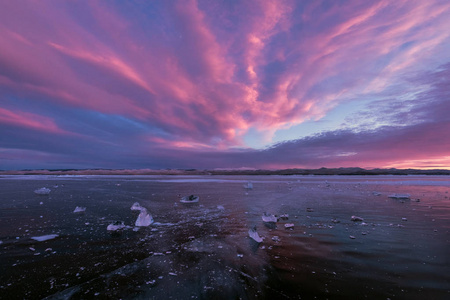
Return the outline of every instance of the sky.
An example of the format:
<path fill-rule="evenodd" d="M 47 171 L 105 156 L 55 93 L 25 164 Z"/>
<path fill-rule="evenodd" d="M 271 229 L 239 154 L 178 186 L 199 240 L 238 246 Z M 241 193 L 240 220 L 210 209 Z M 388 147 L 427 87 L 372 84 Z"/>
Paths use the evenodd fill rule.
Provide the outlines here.
<path fill-rule="evenodd" d="M 450 169 L 450 0 L 302 0 L 294 1 L 232 0 L 114 1 L 0 0 L 0 170 L 89 168 L 136 169 L 194 168 L 199 169 L 250 168 L 261 169 L 338 167 Z"/>

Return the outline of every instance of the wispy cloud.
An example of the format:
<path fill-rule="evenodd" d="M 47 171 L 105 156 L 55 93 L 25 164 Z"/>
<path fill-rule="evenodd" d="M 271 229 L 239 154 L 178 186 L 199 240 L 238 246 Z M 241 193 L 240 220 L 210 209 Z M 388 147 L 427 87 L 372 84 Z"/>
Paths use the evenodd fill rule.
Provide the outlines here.
<path fill-rule="evenodd" d="M 413 1 L 265 1 L 253 0 L 244 2 L 180 0 L 167 2 L 72 2 L 46 1 L 4 2 L 0 4 L 0 119 L 2 134 L 17 133 L 13 143 L 0 145 L 5 150 L 46 151 L 55 137 L 74 148 L 58 147 L 50 153 L 65 155 L 76 164 L 89 165 L 89 157 L 98 157 L 97 164 L 110 166 L 145 163 L 147 167 L 193 167 L 191 160 L 208 167 L 251 166 L 277 166 L 350 164 L 370 166 L 401 163 L 402 155 L 374 153 L 380 135 L 384 136 L 384 147 L 395 145 L 388 140 L 391 130 L 407 145 L 412 136 L 428 133 L 439 120 L 441 137 L 448 140 L 443 110 L 449 107 L 441 98 L 448 99 L 448 91 L 441 81 L 447 76 L 450 48 L 450 2 L 441 0 Z M 318 121 L 335 108 L 353 102 L 367 107 L 357 115 L 350 113 L 343 128 L 304 139 L 283 142 L 264 150 L 249 149 L 245 137 L 253 132 L 261 132 L 268 147 L 276 131 L 310 120 Z M 434 150 L 421 147 L 410 159 L 422 159 L 418 152 L 428 153 L 439 160 L 441 146 L 431 146 Z M 361 139 L 373 146 L 367 149 L 346 139 Z M 101 148 L 107 148 L 111 156 L 98 155 Z M 413 151 L 398 146 L 405 154 Z M 30 138 L 31 132 L 43 138 Z"/>

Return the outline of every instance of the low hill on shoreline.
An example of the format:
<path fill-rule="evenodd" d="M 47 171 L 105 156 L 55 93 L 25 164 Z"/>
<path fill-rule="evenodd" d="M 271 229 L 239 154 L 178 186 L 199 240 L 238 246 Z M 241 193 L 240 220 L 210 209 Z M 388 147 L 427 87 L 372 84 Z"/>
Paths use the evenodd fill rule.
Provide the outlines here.
<path fill-rule="evenodd" d="M 356 167 L 352 168 L 331 168 L 309 169 L 293 169 L 265 170 L 247 169 L 243 170 L 239 169 L 218 169 L 208 170 L 186 169 L 164 169 L 160 170 L 144 169 L 80 169 L 82 170 L 72 169 L 42 170 L 18 170 L 4 171 L 0 170 L 0 175 L 450 175 L 450 170 L 440 169 L 427 170 L 415 169 L 366 169 Z"/>

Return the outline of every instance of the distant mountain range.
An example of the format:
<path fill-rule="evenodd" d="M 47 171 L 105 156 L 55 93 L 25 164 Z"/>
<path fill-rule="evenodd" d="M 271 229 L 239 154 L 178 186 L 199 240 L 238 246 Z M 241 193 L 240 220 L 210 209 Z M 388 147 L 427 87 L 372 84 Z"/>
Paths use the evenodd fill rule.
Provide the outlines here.
<path fill-rule="evenodd" d="M 350 168 L 331 168 L 309 169 L 290 169 L 270 170 L 242 169 L 220 169 L 208 170 L 186 169 L 165 169 L 161 170 L 141 169 L 80 169 L 82 170 L 72 169 L 42 170 L 0 171 L 0 175 L 450 175 L 450 170 L 440 169 L 425 170 L 417 169 L 397 169 L 393 168 L 387 169 L 365 169 L 356 167 Z"/>

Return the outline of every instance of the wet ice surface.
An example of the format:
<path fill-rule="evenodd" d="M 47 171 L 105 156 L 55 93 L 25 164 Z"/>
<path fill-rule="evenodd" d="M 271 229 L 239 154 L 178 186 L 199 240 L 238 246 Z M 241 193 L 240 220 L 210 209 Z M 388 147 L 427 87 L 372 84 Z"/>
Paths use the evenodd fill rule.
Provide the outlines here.
<path fill-rule="evenodd" d="M 0 181 L 0 299 L 84 299 L 88 298 L 159 299 L 290 299 L 350 299 L 354 298 L 381 299 L 448 299 L 450 295 L 450 194 L 450 178 L 443 176 L 307 176 L 96 176 L 62 177 L 44 176 L 3 176 Z M 136 202 L 151 212 L 154 223 L 146 227 L 134 227 L 139 213 L 129 209 Z M 44 186 L 58 186 L 44 199 L 33 191 Z M 179 203 L 180 195 L 198 195 L 202 200 L 197 203 Z M 261 217 L 266 211 L 279 217 L 277 222 L 264 223 Z M 249 230 L 255 226 L 263 241 L 257 244 L 249 235 Z M 121 230 L 108 231 L 107 227 L 117 221 L 125 223 Z M 389 198 L 392 194 L 410 194 L 410 200 Z M 76 206 L 89 208 L 82 214 L 72 213 Z M 243 188 L 250 180 L 254 189 Z M 32 238 L 52 236 L 39 242 Z M 352 216 L 360 217 L 362 221 L 352 221 Z"/>

